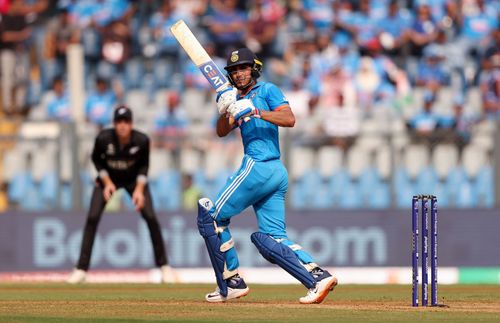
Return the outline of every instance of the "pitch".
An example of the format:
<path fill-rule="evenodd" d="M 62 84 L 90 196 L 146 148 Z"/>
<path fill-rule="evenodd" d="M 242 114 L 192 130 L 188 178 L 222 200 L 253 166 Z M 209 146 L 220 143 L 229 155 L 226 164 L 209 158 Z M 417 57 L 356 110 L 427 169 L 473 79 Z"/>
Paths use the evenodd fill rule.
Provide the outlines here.
<path fill-rule="evenodd" d="M 468 322 L 477 320 L 494 321 L 500 317 L 500 285 L 448 285 L 439 287 L 439 302 L 449 307 L 437 308 L 411 308 L 411 286 L 399 285 L 339 285 L 322 305 L 300 305 L 297 300 L 306 291 L 298 285 L 252 285 L 250 293 L 247 297 L 223 304 L 209 304 L 204 301 L 203 296 L 212 289 L 215 285 L 183 284 L 157 285 L 153 284 L 89 284 L 74 286 L 58 283 L 13 283 L 0 285 L 0 322 L 35 322 L 86 321 L 90 322 L 115 321 L 215 321 L 222 322 L 237 321 L 314 322 L 353 321 L 374 322 L 430 320 L 435 321 Z"/>

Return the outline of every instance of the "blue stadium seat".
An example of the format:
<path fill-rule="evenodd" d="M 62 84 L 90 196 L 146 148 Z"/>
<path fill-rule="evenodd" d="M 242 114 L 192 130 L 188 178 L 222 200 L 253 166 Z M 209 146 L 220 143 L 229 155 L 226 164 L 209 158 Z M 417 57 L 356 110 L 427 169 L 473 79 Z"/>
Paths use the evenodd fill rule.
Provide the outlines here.
<path fill-rule="evenodd" d="M 41 86 L 43 91 L 45 91 L 51 88 L 53 80 L 54 80 L 56 76 L 62 74 L 63 71 L 61 65 L 60 67 L 55 59 L 46 59 L 38 66 L 40 66 L 41 78 Z"/>
<path fill-rule="evenodd" d="M 26 194 L 30 187 L 34 185 L 32 177 L 29 172 L 23 171 L 13 176 L 13 177 L 8 188 L 8 196 L 9 200 L 15 203 L 19 203 L 25 198 Z"/>
<path fill-rule="evenodd" d="M 72 208 L 73 202 L 71 184 L 67 183 L 63 183 L 60 188 L 61 200 L 61 208 L 64 210 L 71 210 Z"/>
<path fill-rule="evenodd" d="M 399 208 L 406 209 L 412 206 L 411 205 L 412 198 L 415 194 L 419 194 L 419 193 L 416 188 L 416 183 L 412 181 L 408 180 L 409 181 L 402 181 L 399 185 L 395 187 L 396 203 L 397 207 Z"/>
<path fill-rule="evenodd" d="M 181 180 L 180 173 L 175 170 L 166 170 L 158 174 L 155 178 L 151 178 L 149 183 L 151 192 L 153 196 L 153 202 L 156 209 L 163 210 L 176 210 L 180 209 L 181 203 Z"/>
<path fill-rule="evenodd" d="M 312 199 L 312 207 L 315 209 L 326 209 L 330 208 L 334 206 L 334 198 L 332 190 L 330 188 L 330 184 L 329 182 L 330 178 L 321 178 L 319 182 L 313 192 Z"/>
<path fill-rule="evenodd" d="M 438 205 L 438 207 L 447 207 L 450 205 L 448 192 L 446 190 L 446 184 L 444 183 L 439 182 L 436 186 L 435 190 L 431 193 L 437 197 Z"/>
<path fill-rule="evenodd" d="M 116 66 L 104 60 L 101 60 L 98 64 L 96 69 L 98 77 L 110 80 L 116 77 L 118 71 Z"/>
<path fill-rule="evenodd" d="M 359 186 L 360 192 L 364 201 L 368 201 L 375 190 L 379 187 L 381 179 L 380 175 L 375 167 L 367 167 L 361 174 L 359 178 Z"/>
<path fill-rule="evenodd" d="M 136 89 L 141 87 L 142 82 L 144 75 L 144 66 L 142 60 L 138 58 L 127 61 L 125 67 L 125 85 L 127 89 Z"/>
<path fill-rule="evenodd" d="M 58 186 L 58 180 L 57 175 L 54 170 L 45 174 L 41 179 L 39 187 L 40 191 L 39 193 L 43 200 L 45 205 L 49 208 L 55 207 L 58 200 L 57 194 Z"/>
<path fill-rule="evenodd" d="M 473 190 L 477 197 L 477 202 L 476 206 L 490 208 L 494 206 L 494 176 L 492 167 L 488 165 L 481 168 L 475 178 L 472 182 Z"/>
<path fill-rule="evenodd" d="M 100 52 L 101 44 L 101 38 L 99 33 L 95 29 L 89 28 L 85 28 L 81 30 L 81 42 L 83 46 L 84 55 L 87 57 L 98 57 L 102 54 Z"/>
<path fill-rule="evenodd" d="M 21 209 L 28 211 L 43 211 L 48 209 L 46 205 L 44 204 L 41 196 L 39 193 L 39 185 L 33 182 L 31 182 L 27 189 L 23 198 L 21 199 L 20 204 Z"/>
<path fill-rule="evenodd" d="M 213 192 L 210 192 L 210 188 L 207 182 L 207 179 L 205 173 L 202 169 L 199 169 L 192 174 L 193 180 L 193 184 L 201 190 L 204 197 L 208 197 L 209 194 L 213 194 Z"/>
<path fill-rule="evenodd" d="M 363 207 L 363 201 L 359 187 L 358 183 L 353 182 L 349 182 L 344 186 L 342 194 L 339 197 L 339 206 L 344 209 L 354 209 Z"/>
<path fill-rule="evenodd" d="M 81 186 L 82 198 L 82 206 L 84 207 L 88 207 L 90 206 L 90 202 L 95 183 L 95 180 L 88 171 L 85 170 L 81 170 L 80 173 Z"/>
<path fill-rule="evenodd" d="M 475 207 L 477 204 L 477 195 L 473 187 L 469 181 L 463 181 L 459 187 L 456 201 L 455 202 L 456 207 L 461 208 L 468 208 Z"/>
<path fill-rule="evenodd" d="M 370 208 L 381 209 L 390 207 L 391 203 L 391 196 L 390 187 L 388 183 L 384 182 L 378 182 L 373 188 L 371 194 L 367 195 L 368 199 L 368 205 Z"/>
<path fill-rule="evenodd" d="M 153 70 L 154 82 L 154 89 L 164 88 L 168 88 L 173 77 L 175 63 L 173 60 L 165 59 L 159 59 L 155 61 Z"/>
<path fill-rule="evenodd" d="M 416 180 L 417 190 L 423 194 L 435 194 L 435 192 L 439 179 L 435 169 L 429 166 L 422 169 L 417 176 Z"/>
<path fill-rule="evenodd" d="M 461 203 L 458 201 L 459 197 L 464 192 L 460 193 L 461 187 L 464 183 L 467 183 L 467 176 L 463 167 L 459 166 L 450 171 L 447 177 L 444 186 L 444 195 L 445 193 L 450 206 L 456 206 Z"/>
<path fill-rule="evenodd" d="M 300 178 L 296 179 L 293 183 L 293 187 L 291 191 L 292 200 L 290 201 L 293 207 L 297 209 L 311 209 L 315 208 L 315 203 L 316 193 L 320 190 L 319 188 L 322 183 L 322 179 L 317 170 L 307 170 Z"/>
<path fill-rule="evenodd" d="M 289 201 L 292 208 L 297 210 L 306 209 L 307 207 L 307 193 L 304 189 L 304 185 L 303 184 L 302 186 L 300 181 L 294 181 L 290 191 L 290 197 Z"/>
<path fill-rule="evenodd" d="M 393 184 L 395 187 L 399 187 L 402 185 L 407 185 L 408 182 L 410 182 L 410 177 L 408 173 L 405 168 L 401 167 L 397 167 L 395 170 L 393 178 Z"/>
<path fill-rule="evenodd" d="M 346 169 L 341 169 L 334 173 L 329 183 L 330 183 L 329 188 L 333 197 L 334 201 L 334 205 L 340 206 L 342 201 L 344 192 L 344 188 L 351 183 L 351 179 L 349 174 Z"/>

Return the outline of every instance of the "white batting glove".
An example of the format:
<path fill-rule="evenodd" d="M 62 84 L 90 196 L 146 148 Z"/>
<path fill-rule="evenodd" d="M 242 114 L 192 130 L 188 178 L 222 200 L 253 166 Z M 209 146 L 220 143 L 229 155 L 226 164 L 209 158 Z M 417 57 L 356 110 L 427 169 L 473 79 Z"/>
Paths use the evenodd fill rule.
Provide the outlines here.
<path fill-rule="evenodd" d="M 220 116 L 226 113 L 229 106 L 235 102 L 236 102 L 238 91 L 235 87 L 229 87 L 224 90 L 218 93 L 216 98 L 217 108 Z"/>
<path fill-rule="evenodd" d="M 250 99 L 241 99 L 230 105 L 228 109 L 227 108 L 227 112 L 231 114 L 236 122 L 237 122 L 241 119 L 247 117 L 251 117 L 260 118 L 260 110 L 255 107 Z"/>

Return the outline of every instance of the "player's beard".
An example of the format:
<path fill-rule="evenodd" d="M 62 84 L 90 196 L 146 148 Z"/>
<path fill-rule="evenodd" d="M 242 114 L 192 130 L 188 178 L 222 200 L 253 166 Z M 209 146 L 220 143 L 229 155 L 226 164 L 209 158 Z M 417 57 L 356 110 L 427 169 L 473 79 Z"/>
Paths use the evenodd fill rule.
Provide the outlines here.
<path fill-rule="evenodd" d="M 253 79 L 251 75 L 247 75 L 249 76 L 246 76 L 239 78 L 235 81 L 236 87 L 239 90 L 244 90 L 246 89 L 253 84 Z"/>

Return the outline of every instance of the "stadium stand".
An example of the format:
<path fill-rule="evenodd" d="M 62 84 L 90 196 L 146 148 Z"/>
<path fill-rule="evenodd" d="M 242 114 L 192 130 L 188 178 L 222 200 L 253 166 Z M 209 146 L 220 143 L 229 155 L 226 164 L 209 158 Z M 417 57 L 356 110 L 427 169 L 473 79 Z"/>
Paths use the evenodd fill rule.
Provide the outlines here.
<path fill-rule="evenodd" d="M 213 134 L 216 115 L 214 95 L 201 75 L 187 58 L 168 31 L 168 27 L 179 18 L 185 19 L 217 63 L 223 66 L 227 53 L 236 46 L 248 45 L 264 62 L 263 79 L 275 82 L 285 91 L 292 107 L 296 106 L 297 123 L 295 129 L 282 131 L 282 152 L 290 174 L 290 207 L 295 209 L 364 208 L 407 208 L 411 195 L 417 193 L 438 194 L 441 207 L 494 207 L 494 176 L 500 166 L 493 160 L 500 113 L 498 88 L 500 64 L 498 44 L 500 6 L 498 1 L 465 0 L 461 2 L 460 17 L 450 16 L 446 7 L 419 0 L 323 1 L 234 1 L 235 7 L 223 13 L 223 0 L 195 1 L 131 1 L 127 0 L 43 1 L 36 7 L 33 0 L 23 0 L 23 15 L 12 9 L 0 14 L 0 37 L 14 28 L 10 23 L 13 18 L 23 18 L 24 36 L 0 46 L 1 54 L 10 59 L 2 61 L 2 99 L 0 103 L 0 210 L 17 208 L 31 210 L 71 209 L 75 205 L 71 187 L 76 174 L 80 175 L 82 205 L 88 205 L 95 172 L 88 160 L 98 128 L 109 126 L 109 108 L 118 103 L 126 103 L 134 111 L 135 126 L 153 137 L 149 183 L 158 210 L 177 210 L 182 207 L 182 176 L 188 174 L 205 195 L 212 198 L 239 164 L 243 153 L 237 144 L 238 134 L 222 139 Z M 83 47 L 86 121 L 75 128 L 78 146 L 64 140 L 25 139 L 18 133 L 19 125 L 54 120 L 64 129 L 73 118 L 69 112 L 66 45 L 79 44 Z M 248 33 L 224 31 L 214 27 L 224 21 L 253 26 Z M 132 205 L 125 193 L 117 208 L 131 209 Z M 263 22 L 270 31 L 267 39 L 255 21 Z M 73 149 L 77 149 L 79 170 L 73 168 Z M 100 80 L 109 85 L 105 92 L 97 92 Z M 60 77 L 64 89 L 60 92 L 53 82 Z M 13 45 L 20 49 L 18 57 L 11 57 Z M 6 63 L 20 67 L 12 75 Z M 255 11 L 257 4 L 265 10 Z M 365 28 L 353 29 L 354 24 Z M 120 27 L 124 34 L 116 34 Z"/>

